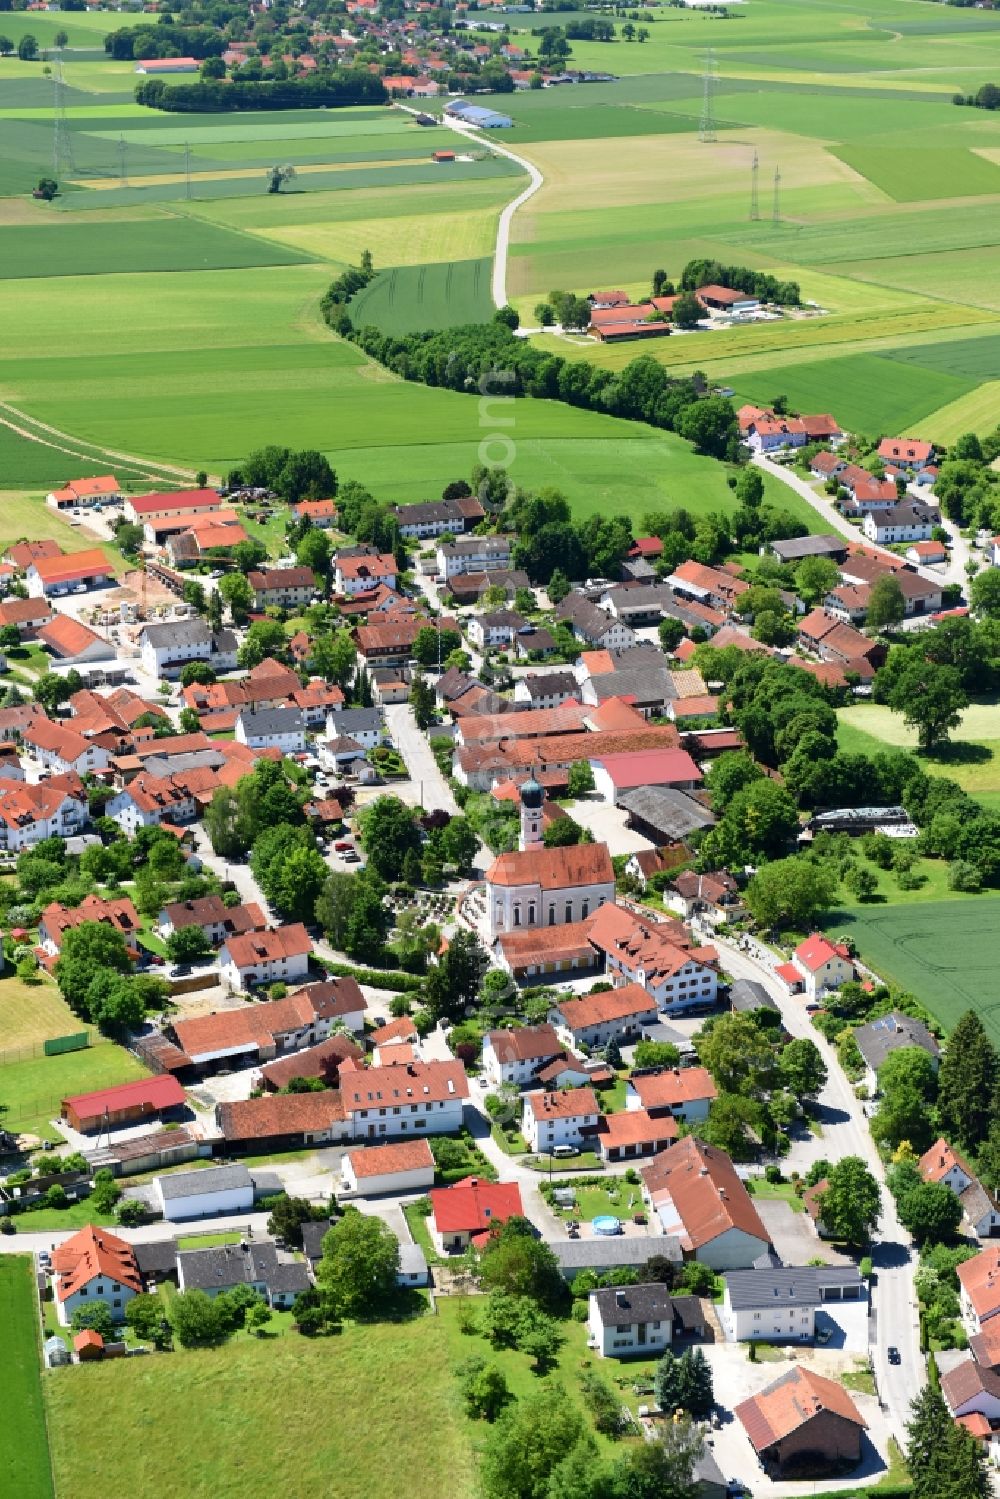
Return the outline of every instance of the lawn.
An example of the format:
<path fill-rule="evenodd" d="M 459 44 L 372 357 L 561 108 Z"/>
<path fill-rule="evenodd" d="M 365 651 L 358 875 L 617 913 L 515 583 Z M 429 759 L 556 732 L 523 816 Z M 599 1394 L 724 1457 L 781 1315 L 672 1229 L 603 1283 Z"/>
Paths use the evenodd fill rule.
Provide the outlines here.
<path fill-rule="evenodd" d="M 0 1066 L 0 1101 L 5 1107 L 3 1122 L 8 1129 L 51 1137 L 53 1133 L 52 1120 L 58 1117 L 61 1099 L 147 1076 L 146 1071 L 130 1053 L 111 1042 L 76 1052 L 50 1057 L 41 1056 Z"/>
<path fill-rule="evenodd" d="M 58 1493 L 68 1499 L 107 1499 L 108 1494 L 155 1493 L 158 1499 L 180 1499 L 211 1494 L 214 1499 L 240 1499 L 273 1483 L 275 1473 L 294 1474 L 286 1486 L 295 1494 L 322 1493 L 330 1499 L 396 1499 L 402 1473 L 411 1499 L 473 1499 L 474 1467 L 471 1434 L 461 1410 L 453 1376 L 454 1340 L 444 1318 L 428 1316 L 408 1323 L 347 1327 L 341 1335 L 309 1341 L 294 1335 L 268 1339 L 239 1338 L 223 1348 L 61 1370 L 45 1382 Z M 142 1440 L 107 1442 L 107 1427 L 128 1410 L 128 1428 Z M 401 1391 L 411 1418 L 400 1421 Z"/>
<path fill-rule="evenodd" d="M 870 863 L 865 864 L 877 878 L 875 901 L 865 903 L 861 910 L 869 910 L 874 905 L 888 903 L 897 906 L 970 899 L 968 895 L 950 889 L 948 883 L 949 863 L 940 859 L 917 858 L 912 871 L 922 882 L 916 889 L 906 890 L 900 888 L 896 874 L 891 871 L 885 871 Z M 838 899 L 841 906 L 857 906 L 857 898 L 843 885 Z M 1000 894 L 1000 890 L 986 889 L 974 898 L 987 901 Z"/>
<path fill-rule="evenodd" d="M 44 980 L 38 984 L 26 984 L 11 972 L 0 977 L 0 1058 L 5 1050 L 36 1045 L 49 1038 L 77 1032 L 88 1029 L 70 1009 L 51 980 Z"/>
<path fill-rule="evenodd" d="M 197 1250 L 211 1248 L 240 1242 L 242 1236 L 238 1231 L 224 1232 L 186 1235 L 177 1239 L 176 1243 L 178 1250 Z"/>
<path fill-rule="evenodd" d="M 764 1201 L 785 1201 L 793 1212 L 801 1213 L 805 1211 L 804 1203 L 800 1197 L 796 1195 L 793 1184 L 789 1182 L 771 1183 L 761 1177 L 747 1178 L 746 1185 L 750 1195 Z"/>
<path fill-rule="evenodd" d="M 39 1321 L 32 1262 L 28 1256 L 0 1256 L 0 1326 L 3 1330 L 4 1357 L 0 1363 L 0 1396 L 2 1400 L 4 1441 L 0 1443 L 0 1490 L 14 1499 L 54 1499 L 41 1384 Z"/>
<path fill-rule="evenodd" d="M 640 1184 L 631 1185 L 622 1178 L 615 1177 L 606 1182 L 574 1186 L 576 1201 L 571 1209 L 553 1209 L 558 1215 L 589 1222 L 602 1214 L 629 1219 L 635 1212 L 645 1212 Z M 558 1164 L 572 1167 L 573 1162 Z"/>
<path fill-rule="evenodd" d="M 864 961 L 880 974 L 915 995 L 937 1018 L 950 1031 L 966 1009 L 976 1010 L 995 1043 L 1000 1043 L 1000 1002 L 996 990 L 995 922 L 989 919 L 992 903 L 984 909 L 982 897 L 975 896 L 921 904 L 916 908 L 897 905 L 853 907 L 832 912 L 824 924 L 827 933 L 852 937 Z"/>
<path fill-rule="evenodd" d="M 90 1224 L 113 1227 L 117 1221 L 113 1214 L 102 1214 L 93 1207 L 91 1199 L 69 1205 L 64 1209 L 42 1208 L 27 1214 L 19 1215 L 17 1221 L 17 1232 L 28 1233 L 77 1229 Z"/>
<path fill-rule="evenodd" d="M 950 745 L 932 755 L 921 755 L 921 763 L 928 774 L 946 775 L 972 795 L 996 796 L 1000 791 L 1000 704 L 974 702 L 966 711 Z M 857 704 L 839 711 L 838 744 L 846 752 L 871 754 L 884 751 L 886 747 L 916 749 L 916 731 L 907 728 L 902 717 L 883 705 Z"/>

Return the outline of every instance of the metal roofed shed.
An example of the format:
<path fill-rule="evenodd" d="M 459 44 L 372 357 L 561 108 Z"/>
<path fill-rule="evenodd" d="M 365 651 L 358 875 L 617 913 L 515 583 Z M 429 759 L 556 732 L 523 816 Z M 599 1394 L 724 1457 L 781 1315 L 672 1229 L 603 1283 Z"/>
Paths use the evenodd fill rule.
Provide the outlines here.
<path fill-rule="evenodd" d="M 807 825 L 806 836 L 821 832 L 845 832 L 858 836 L 871 832 L 880 832 L 892 838 L 916 838 L 919 831 L 904 807 L 899 805 L 836 808 L 828 809 L 813 816 Z"/>
<path fill-rule="evenodd" d="M 483 129 L 512 128 L 514 123 L 512 117 L 482 106 L 471 104 L 463 100 L 458 100 L 445 107 L 445 113 L 464 123 Z"/>

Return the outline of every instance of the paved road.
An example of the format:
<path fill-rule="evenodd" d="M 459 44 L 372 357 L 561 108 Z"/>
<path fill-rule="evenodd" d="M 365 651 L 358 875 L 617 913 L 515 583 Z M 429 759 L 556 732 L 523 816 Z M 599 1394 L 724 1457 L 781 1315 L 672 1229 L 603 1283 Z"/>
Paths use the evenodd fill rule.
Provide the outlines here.
<path fill-rule="evenodd" d="M 445 114 L 442 121 L 456 132 L 481 148 L 486 145 L 495 153 L 506 157 L 516 163 L 529 175 L 530 181 L 528 186 L 504 207 L 499 218 L 493 268 L 492 285 L 493 300 L 497 309 L 508 304 L 506 281 L 510 228 L 515 212 L 537 192 L 544 182 L 543 174 L 529 161 L 491 138 L 487 142 L 480 131 L 463 125 Z"/>
<path fill-rule="evenodd" d="M 848 1154 L 862 1157 L 882 1186 L 882 1214 L 872 1258 L 878 1276 L 873 1298 L 877 1317 L 877 1342 L 873 1352 L 877 1387 L 888 1408 L 896 1434 L 901 1436 L 908 1418 L 910 1403 L 925 1383 L 925 1364 L 920 1352 L 917 1305 L 913 1282 L 914 1258 L 909 1236 L 899 1223 L 894 1202 L 885 1185 L 885 1168 L 872 1140 L 863 1111 L 836 1058 L 834 1049 L 812 1025 L 801 1001 L 788 996 L 770 968 L 720 938 L 713 938 L 723 957 L 723 967 L 735 977 L 753 979 L 763 983 L 780 1008 L 785 1026 L 791 1035 L 815 1041 L 828 1067 L 828 1081 L 818 1101 L 823 1113 L 822 1155 L 834 1160 Z M 887 1348 L 896 1345 L 903 1359 L 899 1366 L 888 1365 Z"/>
<path fill-rule="evenodd" d="M 184 1223 L 171 1223 L 160 1221 L 134 1228 L 115 1227 L 113 1231 L 115 1235 L 131 1243 L 148 1243 L 170 1238 L 184 1237 L 202 1232 L 212 1234 L 234 1230 L 249 1231 L 253 1237 L 266 1237 L 268 1214 L 262 1212 L 221 1217 Z M 35 1253 L 41 1250 L 49 1251 L 76 1233 L 78 1229 L 29 1233 L 19 1230 L 13 1235 L 0 1235 L 0 1253 Z"/>
<path fill-rule="evenodd" d="M 450 787 L 438 767 L 426 735 L 418 728 L 413 710 L 409 704 L 386 705 L 384 713 L 393 744 L 402 756 L 412 780 L 420 786 L 422 804 L 427 811 L 442 810 L 453 816 L 459 814 L 459 808 Z"/>

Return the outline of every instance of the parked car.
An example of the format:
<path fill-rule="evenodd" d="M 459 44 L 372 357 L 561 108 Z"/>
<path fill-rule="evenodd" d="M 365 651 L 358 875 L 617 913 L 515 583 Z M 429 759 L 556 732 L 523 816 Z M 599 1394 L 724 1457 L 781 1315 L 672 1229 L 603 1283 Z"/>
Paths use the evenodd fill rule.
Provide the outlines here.
<path fill-rule="evenodd" d="M 894 1345 L 889 1345 L 887 1352 L 888 1362 L 892 1365 L 901 1365 L 901 1355 L 899 1349 Z"/>

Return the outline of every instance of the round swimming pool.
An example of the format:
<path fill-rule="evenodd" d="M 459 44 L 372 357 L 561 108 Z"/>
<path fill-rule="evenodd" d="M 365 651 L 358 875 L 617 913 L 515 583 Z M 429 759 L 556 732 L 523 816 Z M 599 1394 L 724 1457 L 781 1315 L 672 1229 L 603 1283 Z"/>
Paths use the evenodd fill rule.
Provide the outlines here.
<path fill-rule="evenodd" d="M 598 1236 L 612 1236 L 620 1234 L 622 1230 L 621 1222 L 619 1218 L 609 1215 L 601 1215 L 593 1219 L 592 1224 L 593 1233 Z"/>

